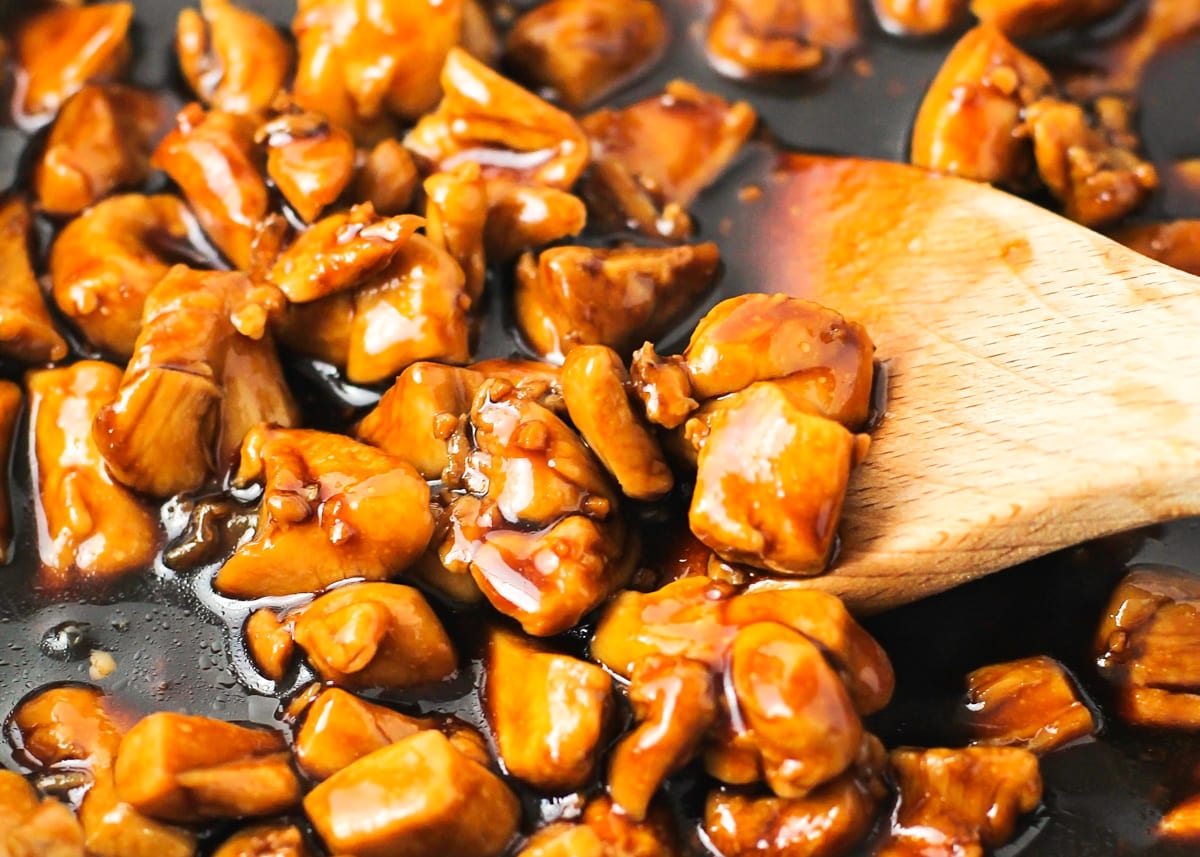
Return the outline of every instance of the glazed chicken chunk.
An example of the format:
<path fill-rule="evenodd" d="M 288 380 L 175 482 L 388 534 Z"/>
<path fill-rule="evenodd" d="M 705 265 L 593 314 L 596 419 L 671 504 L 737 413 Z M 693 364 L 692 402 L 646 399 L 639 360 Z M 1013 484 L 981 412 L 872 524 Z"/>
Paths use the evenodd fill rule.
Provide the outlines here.
<path fill-rule="evenodd" d="M 980 855 L 1009 841 L 1021 816 L 1034 810 L 1042 799 L 1042 782 L 1036 757 L 1026 750 L 1012 747 L 924 750 L 902 749 L 891 752 L 889 762 L 899 789 L 899 804 L 893 818 L 891 832 L 876 853 L 883 857 L 927 857 L 931 855 Z"/>
<path fill-rule="evenodd" d="M 704 244 L 667 248 L 630 248 L 607 250 L 582 247 L 558 247 L 545 251 L 535 260 L 532 254 L 525 255 L 517 267 L 516 314 L 524 337 L 542 356 L 559 361 L 577 344 L 607 345 L 620 353 L 629 353 L 639 342 L 660 338 L 714 282 L 720 258 L 715 244 Z"/>
<path fill-rule="evenodd" d="M 215 588 L 231 597 L 248 598 L 318 591 L 339 580 L 356 577 L 380 581 L 401 572 L 423 552 L 433 533 L 428 486 L 406 461 L 341 436 L 312 431 L 277 429 L 260 425 L 246 436 L 235 481 L 240 486 L 262 481 L 264 490 L 255 537 L 238 548 L 217 573 Z"/>
<path fill-rule="evenodd" d="M 28 206 L 20 197 L 11 197 L 0 204 L 0 276 L 4 285 L 0 290 L 0 354 L 19 361 L 37 363 L 61 360 L 67 353 L 67 344 L 55 327 L 36 277 L 30 255 L 30 242 L 32 235 L 32 217 Z"/>
<path fill-rule="evenodd" d="M 565 105 L 572 109 L 583 108 L 637 75 L 657 60 L 666 44 L 668 31 L 663 14 L 651 0 L 552 0 L 527 12 L 518 19 L 507 37 L 505 55 L 523 77 L 542 87 L 551 89 Z"/>
<path fill-rule="evenodd" d="M 1116 686 L 1117 711 L 1124 720 L 1137 725 L 1162 728 L 1193 729 L 1200 725 L 1200 684 L 1194 658 L 1200 657 L 1200 580 L 1184 571 L 1162 567 L 1139 567 L 1127 575 L 1111 596 L 1107 610 L 1096 635 L 1094 649 L 1101 674 Z"/>
<path fill-rule="evenodd" d="M 421 593 L 412 587 L 390 583 L 356 583 L 331 590 L 290 616 L 294 639 L 322 680 L 350 688 L 405 688 L 439 681 L 451 676 L 457 668 L 457 654 L 440 622 Z"/>
<path fill-rule="evenodd" d="M 669 812 L 661 805 L 656 805 L 646 820 L 637 822 L 614 806 L 611 800 L 601 797 L 588 802 L 578 823 L 556 822 L 543 828 L 533 835 L 517 857 L 680 857 L 683 853 Z"/>
<path fill-rule="evenodd" d="M 952 28 L 965 18 L 968 0 L 873 0 L 873 6 L 877 16 L 886 29 L 908 35 L 927 36 L 940 34 Z"/>
<path fill-rule="evenodd" d="M 995 26 L 1010 37 L 1019 38 L 1042 35 L 1060 30 L 1087 25 L 1114 12 L 1126 4 L 1126 0 L 971 0 L 971 11 L 981 22 Z"/>
<path fill-rule="evenodd" d="M 585 786 L 592 772 L 612 711 L 612 679 L 598 666 L 564 655 L 539 649 L 515 633 L 494 628 L 488 636 L 486 660 L 487 670 L 483 692 L 488 720 L 497 743 L 498 755 L 508 773 L 537 788 L 550 793 L 563 793 Z"/>
<path fill-rule="evenodd" d="M 333 125 L 320 114 L 285 108 L 282 114 L 259 127 L 254 139 L 267 147 L 267 173 L 286 200 L 305 222 L 312 223 L 318 219 L 325 208 L 336 201 L 353 180 L 357 154 L 353 140 L 348 133 Z"/>
<path fill-rule="evenodd" d="M 307 776 L 317 781 L 325 779 L 373 752 L 432 726 L 430 721 L 408 716 L 383 706 L 367 702 L 339 688 L 332 687 L 321 691 L 304 713 L 304 719 L 295 739 L 295 752 L 298 766 Z"/>
<path fill-rule="evenodd" d="M 298 804 L 301 795 L 300 784 L 291 767 L 286 739 L 278 732 L 246 727 L 204 717 L 162 712 L 142 718 L 121 740 L 115 767 L 117 796 L 151 818 L 186 823 L 211 819 L 274 815 Z"/>
<path fill-rule="evenodd" d="M 16 857 L 85 857 L 84 837 L 78 821 L 67 806 L 55 800 L 41 798 L 25 779 L 11 771 L 0 770 L 0 854 Z"/>
<path fill-rule="evenodd" d="M 136 497 L 112 478 L 92 436 L 92 425 L 99 409 L 117 395 L 122 371 L 111 364 L 84 360 L 67 368 L 32 371 L 26 378 L 29 400 L 30 448 L 36 483 L 35 512 L 39 533 L 39 551 L 42 567 L 52 584 L 63 587 L 78 579 L 109 579 L 150 566 L 161 541 L 157 519 Z"/>
<path fill-rule="evenodd" d="M 1188 273 L 1200 276 L 1200 219 L 1181 219 L 1162 223 L 1140 224 L 1120 227 L 1109 233 L 1112 238 L 1138 252 Z"/>
<path fill-rule="evenodd" d="M 1015 46 L 997 29 L 983 24 L 964 35 L 948 56 L 923 99 L 912 134 L 911 159 L 914 165 L 971 179 L 1022 188 L 1028 186 L 1032 177 L 1033 159 L 1027 136 L 1022 130 L 1024 110 L 1053 90 L 1051 76 L 1041 64 Z"/>
<path fill-rule="evenodd" d="M 440 732 L 426 729 L 363 757 L 316 786 L 303 801 L 306 814 L 332 853 L 366 857 L 500 857 L 515 832 L 520 818 L 520 803 L 505 784 L 477 759 L 464 753 Z"/>
<path fill-rule="evenodd" d="M 1079 698 L 1078 692 L 1063 666 L 1053 659 L 1043 656 L 983 667 L 972 672 L 967 679 L 966 719 L 977 744 L 1022 747 L 1038 754 L 1046 753 L 1094 732 L 1096 727 L 1091 711 Z"/>
<path fill-rule="evenodd" d="M 213 853 L 213 857 L 312 857 L 313 853 L 307 844 L 301 831 L 295 825 L 273 824 L 252 826 L 236 833 L 221 844 Z"/>
<path fill-rule="evenodd" d="M 719 72 L 734 77 L 789 74 L 809 71 L 821 65 L 829 54 L 846 51 L 858 42 L 858 29 L 855 5 L 851 0 L 718 0 L 708 31 L 706 45 L 710 62 Z"/>
<path fill-rule="evenodd" d="M 85 86 L 64 104 L 52 128 L 34 172 L 34 187 L 43 210 L 55 215 L 75 215 L 116 190 L 140 185 L 150 174 L 150 157 L 160 137 L 166 132 L 168 116 L 160 99 L 149 92 L 113 84 Z"/>

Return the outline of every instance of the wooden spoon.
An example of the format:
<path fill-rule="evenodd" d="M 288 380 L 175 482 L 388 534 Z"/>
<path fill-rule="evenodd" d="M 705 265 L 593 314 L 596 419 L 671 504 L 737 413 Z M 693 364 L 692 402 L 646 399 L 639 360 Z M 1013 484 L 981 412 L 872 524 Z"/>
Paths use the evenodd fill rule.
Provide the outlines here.
<path fill-rule="evenodd" d="M 867 325 L 890 376 L 889 405 L 868 457 L 853 481 L 842 521 L 843 548 L 834 570 L 811 584 L 835 592 L 858 611 L 875 611 L 908 602 L 1082 541 L 1200 512 L 1200 279 L 1162 265 L 1032 204 L 987 186 L 888 163 L 797 156 L 787 159 L 768 193 L 772 215 L 758 250 L 770 288 L 820 301 Z"/>

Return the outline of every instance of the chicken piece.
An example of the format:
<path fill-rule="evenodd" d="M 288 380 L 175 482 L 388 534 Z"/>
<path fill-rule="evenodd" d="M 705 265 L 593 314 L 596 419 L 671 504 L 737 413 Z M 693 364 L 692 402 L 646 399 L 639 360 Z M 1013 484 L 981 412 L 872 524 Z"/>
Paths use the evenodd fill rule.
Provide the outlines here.
<path fill-rule="evenodd" d="M 85 857 L 84 837 L 78 821 L 65 805 L 52 799 L 40 799 L 36 791 L 20 776 L 8 771 L 0 770 L 0 855 L 7 857 Z"/>
<path fill-rule="evenodd" d="M 488 213 L 484 234 L 484 244 L 488 259 L 494 262 L 507 262 L 526 250 L 578 235 L 587 224 L 587 208 L 582 199 L 570 193 L 551 187 L 494 179 L 488 182 Z"/>
<path fill-rule="evenodd" d="M 1200 655 L 1200 580 L 1185 571 L 1163 567 L 1141 567 L 1127 575 L 1111 596 L 1107 610 L 1095 637 L 1094 648 L 1101 674 L 1116 686 L 1116 708 L 1121 718 L 1136 725 L 1161 728 L 1193 729 L 1200 725 L 1200 673 L 1195 666 Z"/>
<path fill-rule="evenodd" d="M 53 215 L 75 215 L 117 190 L 142 184 L 150 174 L 150 156 L 159 138 L 167 129 L 168 116 L 163 101 L 147 91 L 111 84 L 85 86 L 65 103 L 59 113 L 35 167 L 33 182 L 42 210 Z"/>
<path fill-rule="evenodd" d="M 997 746 L 1018 746 L 1040 755 L 1095 732 L 1096 726 L 1089 708 L 1080 700 L 1075 686 L 1062 665 L 1049 657 L 1042 656 L 983 667 L 968 674 L 964 716 L 977 744 Z"/>
<path fill-rule="evenodd" d="M 1176 843 L 1194 845 L 1200 843 L 1200 795 L 1194 795 L 1173 806 L 1160 820 L 1157 827 L 1157 833 L 1160 838 Z"/>
<path fill-rule="evenodd" d="M 41 692 L 22 703 L 14 713 L 13 721 L 27 753 L 45 770 L 80 771 L 80 762 L 87 777 L 78 814 L 88 854 L 92 857 L 129 857 L 133 855 L 155 855 L 159 857 L 190 857 L 196 853 L 196 838 L 191 833 L 147 818 L 130 805 L 121 801 L 115 792 L 113 767 L 126 724 L 101 692 L 95 689 L 75 686 L 58 686 Z"/>
<path fill-rule="evenodd" d="M 302 725 L 295 738 L 295 752 L 298 765 L 307 776 L 316 781 L 324 780 L 373 752 L 433 726 L 432 721 L 410 717 L 388 708 L 367 702 L 337 688 L 329 688 L 322 691 L 308 708 Z"/>
<path fill-rule="evenodd" d="M 90 82 L 101 82 L 117 76 L 124 67 L 129 56 L 127 36 L 134 12 L 134 3 L 111 2 L 75 7 L 54 6 L 37 12 L 23 21 L 16 30 L 14 41 L 14 57 L 24 79 L 21 101 L 15 105 L 19 113 L 34 119 L 49 119 L 73 95 Z"/>
<path fill-rule="evenodd" d="M 624 494 L 638 500 L 654 500 L 666 495 L 674 487 L 674 476 L 664 460 L 662 448 L 642 418 L 633 409 L 629 396 L 630 378 L 615 351 L 603 345 L 584 345 L 572 349 L 567 355 L 563 370 L 563 394 L 572 422 L 583 438 L 619 484 Z"/>
<path fill-rule="evenodd" d="M 485 64 L 494 67 L 498 65 L 501 58 L 501 40 L 492 21 L 491 6 L 484 6 L 485 0 L 464 0 L 462 28 L 460 35 L 460 46 L 468 53 Z"/>
<path fill-rule="evenodd" d="M 786 390 L 771 383 L 757 384 L 732 397 L 712 417 L 699 454 L 695 488 L 688 519 L 696 536 L 725 560 L 790 575 L 814 575 L 824 571 L 833 550 L 850 473 L 865 456 L 870 439 L 867 435 L 854 435 L 837 422 L 812 414 Z"/>
<path fill-rule="evenodd" d="M 477 390 L 485 380 L 485 375 L 469 369 L 419 361 L 407 367 L 373 410 L 357 425 L 356 434 L 360 439 L 408 461 L 426 480 L 440 479 L 449 462 L 447 442 L 460 417 L 468 413 Z"/>
<path fill-rule="evenodd" d="M 962 749 L 894 750 L 888 758 L 899 789 L 899 803 L 893 815 L 891 831 L 876 852 L 881 857 L 908 857 L 912 855 L 959 855 L 981 857 L 985 849 L 996 848 L 1011 839 L 1019 816 L 1035 809 L 1042 799 L 1042 782 L 1036 757 L 1026 750 L 1013 747 L 979 747 Z"/>
<path fill-rule="evenodd" d="M 291 108 L 260 127 L 254 136 L 257 143 L 265 144 L 267 151 L 267 173 L 281 193 L 304 222 L 312 223 L 318 219 L 325 208 L 337 200 L 353 179 L 357 154 L 353 139 L 344 131 L 331 124 L 322 115 Z"/>
<path fill-rule="evenodd" d="M 186 107 L 176 116 L 176 128 L 161 141 L 152 158 L 152 164 L 165 172 L 181 189 L 205 232 L 214 244 L 235 267 L 246 271 L 252 260 L 252 245 L 260 223 L 267 215 L 270 203 L 267 186 L 258 166 L 259 157 L 254 144 L 254 123 L 249 117 L 217 110 L 206 111 L 194 102 Z"/>
<path fill-rule="evenodd" d="M 489 632 L 485 659 L 486 677 L 482 692 L 485 711 L 500 756 L 507 773 L 542 791 L 555 795 L 582 788 L 590 779 L 612 709 L 612 680 L 600 667 L 568 656 L 540 649 L 520 635 L 496 628 Z"/>
<path fill-rule="evenodd" d="M 1026 108 L 1052 91 L 1053 83 L 1048 72 L 1037 60 L 1019 50 L 999 30 L 983 24 L 964 35 L 949 54 L 922 101 L 913 132 L 910 157 L 914 165 L 979 181 L 1001 184 L 1020 189 L 1030 186 L 1033 170 L 1033 157 L 1021 115 Z"/>
<path fill-rule="evenodd" d="M 281 682 L 291 664 L 294 651 L 294 643 L 290 631 L 270 608 L 261 608 L 250 615 L 245 624 L 243 631 L 245 646 L 251 658 L 260 671 L 270 680 L 276 682 Z"/>
<path fill-rule="evenodd" d="M 667 332 L 715 280 L 720 254 L 714 243 L 668 248 L 629 248 L 609 250 L 581 247 L 558 247 L 545 251 L 536 259 L 527 253 L 518 264 L 515 296 L 516 314 L 523 336 L 541 354 L 558 361 L 576 345 L 605 344 L 622 354 L 629 351 L 639 342 L 657 338 Z"/>
<path fill-rule="evenodd" d="M 704 826 L 709 841 L 725 857 L 836 857 L 849 851 L 865 837 L 874 822 L 876 810 L 888 791 L 882 777 L 887 753 L 874 736 L 867 736 L 855 765 L 839 778 L 819 788 L 804 798 L 753 797 L 721 790 L 711 792 L 706 800 Z"/>
<path fill-rule="evenodd" d="M 451 255 L 425 236 L 413 234 L 395 256 L 390 265 L 356 291 L 346 366 L 346 378 L 354 383 L 373 383 L 391 379 L 408 366 L 423 360 L 438 360 L 453 363 L 469 362 L 471 334 L 468 315 L 472 300 L 461 268 Z"/>
<path fill-rule="evenodd" d="M 327 297 L 306 304 L 290 304 L 273 330 L 283 347 L 295 353 L 327 363 L 343 372 L 348 359 L 355 308 L 355 296 L 352 290 L 333 293 Z"/>
<path fill-rule="evenodd" d="M 384 216 L 392 216 L 401 214 L 408 210 L 418 186 L 419 176 L 416 165 L 408 151 L 399 140 L 389 138 L 381 141 L 370 150 L 355 179 L 354 198 L 364 202 L 370 202 L 378 213 Z M 432 223 L 427 223 L 426 232 L 431 236 Z"/>
<path fill-rule="evenodd" d="M 423 117 L 404 139 L 406 147 L 441 171 L 451 170 L 467 160 L 479 163 L 486 178 L 502 177 L 541 184 L 564 191 L 570 189 L 588 163 L 587 137 L 574 119 L 476 60 L 460 49 L 451 49 L 441 73 L 443 97 L 436 111 Z"/>
<path fill-rule="evenodd" d="M 464 272 L 467 294 L 473 302 L 482 297 L 486 276 L 486 259 L 484 245 L 484 231 L 488 218 L 488 188 L 477 162 L 467 161 L 451 171 L 435 173 L 424 181 L 426 200 L 426 233 L 430 240 L 450 253 L 458 263 Z"/>
<path fill-rule="evenodd" d="M 1038 173 L 1049 189 L 1063 204 L 1066 215 L 1084 225 L 1098 226 L 1119 220 L 1142 205 L 1158 185 L 1158 175 L 1153 165 L 1139 156 L 1140 141 L 1134 132 L 1128 103 L 1116 97 L 1103 97 L 1091 105 L 1095 118 L 1092 123 L 1080 105 L 1051 98 L 1041 99 L 1028 107 L 1025 120 L 1033 140 Z"/>
<path fill-rule="evenodd" d="M 874 344 L 864 327 L 819 304 L 782 295 L 748 294 L 722 301 L 696 326 L 684 355 L 693 395 L 700 401 L 743 390 L 758 381 L 785 380 L 787 393 L 801 408 L 839 422 L 852 431 L 862 428 L 869 416 L 874 373 Z"/>
<path fill-rule="evenodd" d="M 235 338 L 242 336 L 234 326 L 236 317 L 250 305 L 265 313 L 266 309 L 254 302 L 255 290 L 278 300 L 271 290 L 255 289 L 241 273 L 207 273 L 176 266 L 161 280 L 145 301 L 143 326 L 116 398 L 98 411 L 93 428 L 93 438 L 114 478 L 132 489 L 158 498 L 198 488 L 232 460 L 217 461 L 224 433 L 224 389 L 226 356 Z M 237 415 L 238 427 L 244 431 L 247 417 L 254 423 L 295 412 L 294 404 L 282 414 L 273 409 Z M 273 379 L 254 379 L 259 385 L 271 384 L 282 400 L 291 400 L 278 365 Z M 269 339 L 255 344 L 266 349 L 273 348 Z"/>
<path fill-rule="evenodd" d="M 632 573 L 636 552 L 627 546 L 624 530 L 620 524 L 598 522 L 582 514 L 570 514 L 542 529 L 533 532 L 507 528 L 499 511 L 493 507 L 485 510 L 477 498 L 469 496 L 457 499 L 450 510 L 451 529 L 441 552 L 442 563 L 453 572 L 467 567 L 479 588 L 498 611 L 518 621 L 527 634 L 540 637 L 557 635 L 577 625 L 583 617 L 624 585 Z"/>
<path fill-rule="evenodd" d="M 218 470 L 223 474 L 237 463 L 244 439 L 255 426 L 264 422 L 282 428 L 300 425 L 301 414 L 285 380 L 277 351 L 271 336 L 265 332 L 259 340 L 247 335 L 235 335 L 231 340 L 224 360 L 223 393 L 220 436 L 216 451 Z"/>
<path fill-rule="evenodd" d="M 971 11 L 982 23 L 993 26 L 1010 37 L 1016 39 L 1039 36 L 1058 31 L 1085 26 L 1113 13 L 1126 4 L 1126 0 L 971 0 Z"/>
<path fill-rule="evenodd" d="M 11 463 L 17 426 L 22 412 L 23 397 L 21 387 L 15 383 L 7 381 L 0 381 L 0 461 L 7 467 Z M 14 525 L 12 501 L 8 484 L 0 484 L 0 557 L 5 558 L 10 556 L 14 532 Z"/>
<path fill-rule="evenodd" d="M 519 802 L 505 784 L 485 767 L 463 753 L 440 732 L 427 729 L 371 753 L 317 785 L 304 800 L 304 810 L 331 852 L 359 857 L 500 857 L 517 829 L 521 811 Z"/>
<path fill-rule="evenodd" d="M 1200 276 L 1200 219 L 1183 219 L 1166 222 L 1123 226 L 1108 233 L 1113 239 L 1151 258 L 1191 274 Z"/>
<path fill-rule="evenodd" d="M 435 106 L 441 91 L 438 75 L 453 46 L 459 43 L 463 19 L 463 0 L 301 0 L 291 27 L 298 43 L 299 59 L 293 90 L 298 105 L 323 112 L 338 126 L 349 130 L 361 142 L 378 142 L 390 129 L 390 115 L 409 120 L 415 119 Z"/>
<path fill-rule="evenodd" d="M 54 586 L 63 588 L 77 580 L 109 580 L 150 566 L 161 542 L 157 519 L 132 493 L 112 479 L 92 436 L 92 424 L 98 410 L 117 395 L 122 371 L 111 364 L 83 360 L 67 368 L 39 370 L 27 374 L 30 416 L 29 446 L 37 492 L 34 511 L 39 534 L 38 549 L 43 571 Z"/>
<path fill-rule="evenodd" d="M 857 16 L 853 0 L 718 0 L 707 34 L 706 47 L 710 64 L 720 73 L 737 78 L 758 75 L 783 75 L 807 72 L 820 66 L 830 54 L 836 55 L 855 47 L 859 38 Z"/>
<path fill-rule="evenodd" d="M 325 217 L 299 236 L 276 260 L 268 277 L 294 303 L 306 303 L 361 284 L 387 267 L 409 241 L 415 230 L 423 224 L 423 219 L 409 214 L 380 219 L 368 203 Z"/>
<path fill-rule="evenodd" d="M 692 230 L 685 208 L 726 169 L 756 126 L 758 117 L 747 102 L 730 103 L 687 82 L 679 79 L 668 84 L 664 92 L 620 110 L 599 110 L 581 121 L 591 142 L 593 169 L 584 193 L 592 213 L 602 227 L 633 228 L 649 235 L 681 240 Z M 663 146 L 654 141 L 677 140 L 679 145 Z"/>
<path fill-rule="evenodd" d="M 188 824 L 213 819 L 274 815 L 299 803 L 301 787 L 289 764 L 290 756 L 284 736 L 274 731 L 240 726 L 209 718 L 166 712 L 147 715 L 125 734 L 118 750 L 114 774 L 118 797 L 149 817 Z"/>
<path fill-rule="evenodd" d="M 340 580 L 357 577 L 378 581 L 395 575 L 421 555 L 432 536 L 434 522 L 429 509 L 429 488 L 404 460 L 339 435 L 258 426 L 248 434 L 243 444 L 242 461 L 233 483 L 242 487 L 261 480 L 265 485 L 255 537 L 239 547 L 216 574 L 215 585 L 219 592 L 235 598 L 252 598 L 319 591 Z"/>
<path fill-rule="evenodd" d="M 224 841 L 213 853 L 213 857 L 312 857 L 313 853 L 300 830 L 295 825 L 275 824 L 253 826 L 240 831 Z"/>
<path fill-rule="evenodd" d="M 138 336 L 146 297 L 169 270 L 173 261 L 192 255 L 191 235 L 195 224 L 185 205 L 174 196 L 129 194 L 104 200 L 71 222 L 60 232 L 51 249 L 49 264 L 55 302 L 61 311 L 78 326 L 89 342 L 97 348 L 124 357 L 131 355 Z"/>
<path fill-rule="evenodd" d="M 602 797 L 591 801 L 585 808 L 579 823 L 558 822 L 541 829 L 530 838 L 517 857 L 681 857 L 682 853 L 671 813 L 662 805 L 654 806 L 645 821 L 637 822 L 615 807 L 610 799 Z"/>
<path fill-rule="evenodd" d="M 914 36 L 927 36 L 940 35 L 957 26 L 966 16 L 968 0 L 873 0 L 873 7 L 883 27 L 890 32 Z"/>
<path fill-rule="evenodd" d="M 673 355 L 664 358 L 657 355 L 651 343 L 647 342 L 634 353 L 631 363 L 631 382 L 633 391 L 641 401 L 648 419 L 653 423 L 668 429 L 677 429 L 698 409 L 699 404 L 692 396 L 693 390 L 686 363 L 681 356 Z M 694 465 L 695 451 L 693 446 L 689 459 Z"/>
<path fill-rule="evenodd" d="M 200 10 L 186 8 L 179 13 L 176 35 L 176 51 L 183 74 L 193 92 L 208 106 L 227 113 L 253 115 L 265 110 L 285 86 L 293 65 L 293 49 L 271 22 L 227 0 L 200 0 Z"/>
<path fill-rule="evenodd" d="M 20 197 L 10 197 L 0 205 L 0 281 L 4 284 L 0 292 L 0 354 L 18 361 L 34 363 L 57 361 L 66 357 L 68 349 L 65 341 L 56 329 L 48 311 L 32 265 L 29 244 L 32 233 L 32 221 L 28 205 Z"/>
<path fill-rule="evenodd" d="M 651 0 L 552 0 L 523 14 L 509 31 L 505 48 L 507 60 L 523 77 L 541 88 L 549 88 L 568 109 L 578 110 L 598 100 L 646 70 L 663 54 L 669 35 L 664 15 Z"/>
<path fill-rule="evenodd" d="M 703 663 L 667 655 L 652 655 L 638 661 L 630 676 L 629 698 L 638 726 L 617 744 L 609 764 L 609 791 L 616 806 L 635 821 L 645 821 L 651 800 L 663 781 L 695 757 L 706 734 L 716 721 L 718 713 L 714 679 L 709 667 Z"/>

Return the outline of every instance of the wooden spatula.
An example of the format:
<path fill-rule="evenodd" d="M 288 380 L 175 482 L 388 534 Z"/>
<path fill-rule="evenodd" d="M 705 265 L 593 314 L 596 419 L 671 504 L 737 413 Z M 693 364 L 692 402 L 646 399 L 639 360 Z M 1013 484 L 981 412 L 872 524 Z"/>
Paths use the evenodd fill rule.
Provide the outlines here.
<path fill-rule="evenodd" d="M 1039 207 L 985 185 L 937 176 L 901 165 L 845 159 L 790 158 L 769 195 L 774 204 L 760 252 L 769 288 L 820 301 L 867 325 L 890 375 L 890 402 L 867 461 L 854 479 L 844 514 L 842 551 L 834 571 L 811 582 L 867 613 L 911 601 L 1088 539 L 1200 512 L 1200 280 L 1148 259 Z"/>

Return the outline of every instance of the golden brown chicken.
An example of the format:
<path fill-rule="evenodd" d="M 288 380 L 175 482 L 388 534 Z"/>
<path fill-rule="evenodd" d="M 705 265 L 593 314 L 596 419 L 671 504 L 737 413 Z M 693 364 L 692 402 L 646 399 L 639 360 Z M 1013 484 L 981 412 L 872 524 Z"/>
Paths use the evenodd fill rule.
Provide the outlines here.
<path fill-rule="evenodd" d="M 880 21 L 887 30 L 907 35 L 928 36 L 941 34 L 954 27 L 966 17 L 968 0 L 873 0 L 873 7 Z"/>
<path fill-rule="evenodd" d="M 706 46 L 710 62 L 719 72 L 734 77 L 791 74 L 809 71 L 820 66 L 830 54 L 836 55 L 855 46 L 859 38 L 857 17 L 854 0 L 718 0 L 707 33 Z"/>
<path fill-rule="evenodd" d="M 58 361 L 67 356 L 67 344 L 55 327 L 46 306 L 45 299 L 37 280 L 30 255 L 30 242 L 32 235 L 32 220 L 29 208 L 23 199 L 13 196 L 0 204 L 0 281 L 4 282 L 0 294 L 0 354 L 22 362 L 35 363 Z"/>
<path fill-rule="evenodd" d="M 258 128 L 254 139 L 267 148 L 267 174 L 287 201 L 305 223 L 314 223 L 327 207 L 336 201 L 350 184 L 354 176 L 357 154 L 353 140 L 348 133 L 333 125 L 321 114 L 303 111 L 294 107 L 285 107 L 282 113 Z"/>
<path fill-rule="evenodd" d="M 1043 35 L 1057 31 L 1080 27 L 1094 22 L 1114 12 L 1127 3 L 1127 0 L 971 0 L 971 11 L 981 22 L 994 26 L 1012 38 L 1020 38 Z"/>
<path fill-rule="evenodd" d="M 321 691 L 305 711 L 304 718 L 294 742 L 297 764 L 306 775 L 316 781 L 326 779 L 356 761 L 379 749 L 434 726 L 432 720 L 410 717 L 387 707 L 368 702 L 336 687 L 331 687 Z"/>
<path fill-rule="evenodd" d="M 224 841 L 213 853 L 213 857 L 312 857 L 313 854 L 299 828 L 293 825 L 276 824 L 254 825 L 238 832 Z"/>
<path fill-rule="evenodd" d="M 1049 657 L 1041 656 L 979 668 L 968 675 L 964 716 L 976 744 L 999 746 L 1019 746 L 1041 755 L 1095 732 L 1097 726 L 1089 709 L 1079 697 L 1078 691 L 1062 665 Z"/>

